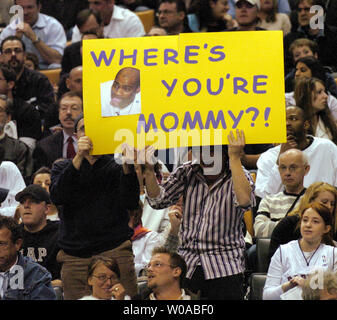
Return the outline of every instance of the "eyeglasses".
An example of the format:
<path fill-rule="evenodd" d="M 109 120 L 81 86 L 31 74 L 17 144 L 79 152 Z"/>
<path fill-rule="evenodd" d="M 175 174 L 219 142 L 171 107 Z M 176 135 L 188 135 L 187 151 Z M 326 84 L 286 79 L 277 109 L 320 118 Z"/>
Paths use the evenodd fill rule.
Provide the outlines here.
<path fill-rule="evenodd" d="M 159 10 L 156 12 L 156 16 L 160 16 L 161 14 L 166 16 L 171 14 L 175 13 L 175 11 L 163 10 L 164 11 Z"/>
<path fill-rule="evenodd" d="M 9 245 L 9 242 L 6 242 L 0 241 L 0 249 L 4 249 L 2 250 L 8 249 Z"/>
<path fill-rule="evenodd" d="M 112 280 L 110 281 L 114 282 L 118 281 L 118 279 L 115 275 L 111 275 L 109 278 L 107 275 L 103 274 L 102 275 L 98 275 L 98 276 L 94 275 L 92 276 L 98 279 L 100 280 L 98 281 L 105 282 L 108 280 Z"/>
<path fill-rule="evenodd" d="M 62 106 L 61 105 L 59 109 L 60 111 L 61 112 L 67 112 L 69 110 L 72 112 L 76 112 L 81 110 L 81 107 L 76 105 L 74 105 L 70 107 Z"/>
<path fill-rule="evenodd" d="M 3 54 L 7 55 L 11 55 L 14 51 L 15 54 L 17 54 L 23 53 L 23 50 L 19 48 L 16 48 L 12 49 L 7 49 L 3 50 Z"/>
<path fill-rule="evenodd" d="M 149 269 L 151 267 L 155 269 L 156 269 L 160 268 L 164 266 L 168 266 L 172 268 L 174 268 L 178 267 L 170 264 L 166 264 L 158 261 L 154 261 L 156 262 L 150 263 L 146 266 L 146 269 Z"/>

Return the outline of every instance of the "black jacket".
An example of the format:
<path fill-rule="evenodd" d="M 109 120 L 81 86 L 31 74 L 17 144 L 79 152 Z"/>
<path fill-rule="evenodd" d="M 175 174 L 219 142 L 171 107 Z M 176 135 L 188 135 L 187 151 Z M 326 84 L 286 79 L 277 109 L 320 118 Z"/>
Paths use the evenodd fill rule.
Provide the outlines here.
<path fill-rule="evenodd" d="M 76 170 L 70 160 L 65 160 L 54 164 L 52 171 L 50 194 L 52 201 L 55 205 L 61 205 L 63 209 L 59 214 L 61 222 L 60 228 L 59 245 L 67 254 L 84 258 L 115 248 L 125 241 L 130 239 L 134 231 L 128 226 L 129 218 L 128 210 L 136 209 L 139 204 L 139 183 L 135 172 L 125 175 L 121 167 L 111 156 L 103 155 L 91 166 L 87 160 L 83 160 L 80 170 Z"/>

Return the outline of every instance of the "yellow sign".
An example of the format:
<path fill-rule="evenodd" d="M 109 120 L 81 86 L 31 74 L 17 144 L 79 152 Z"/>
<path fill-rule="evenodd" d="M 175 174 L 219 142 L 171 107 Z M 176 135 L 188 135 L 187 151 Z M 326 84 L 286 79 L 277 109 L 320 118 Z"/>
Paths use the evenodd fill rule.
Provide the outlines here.
<path fill-rule="evenodd" d="M 85 128 L 86 134 L 92 139 L 94 147 L 93 154 L 103 154 L 120 152 L 120 146 L 125 142 L 138 148 L 152 144 L 159 150 L 173 147 L 218 144 L 228 144 L 227 137 L 230 130 L 241 129 L 245 131 L 246 143 L 281 143 L 286 141 L 284 80 L 283 67 L 283 36 L 281 31 L 257 31 L 249 32 L 194 33 L 175 36 L 93 40 L 86 40 L 83 44 L 83 87 Z"/>

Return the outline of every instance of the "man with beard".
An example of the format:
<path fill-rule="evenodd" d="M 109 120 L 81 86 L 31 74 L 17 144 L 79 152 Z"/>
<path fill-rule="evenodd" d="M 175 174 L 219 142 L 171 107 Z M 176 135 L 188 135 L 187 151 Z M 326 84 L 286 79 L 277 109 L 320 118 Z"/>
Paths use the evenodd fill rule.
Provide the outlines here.
<path fill-rule="evenodd" d="M 16 0 L 15 5 L 21 6 L 23 11 L 23 21 L 15 19 L 4 29 L 0 35 L 0 41 L 9 36 L 14 35 L 21 39 L 26 44 L 27 52 L 31 52 L 37 55 L 39 59 L 39 69 L 48 69 L 59 68 L 66 43 L 66 35 L 62 25 L 53 17 L 40 13 L 41 5 L 41 0 Z"/>
<path fill-rule="evenodd" d="M 43 139 L 38 142 L 33 154 L 34 162 L 34 169 L 37 170 L 41 167 L 44 166 L 51 168 L 54 161 L 60 158 L 64 158 L 71 159 L 75 156 L 77 148 L 77 140 L 74 134 L 74 123 L 76 118 L 82 114 L 83 108 L 82 98 L 80 94 L 75 92 L 68 92 L 63 95 L 59 101 L 59 119 L 62 127 L 63 128 L 50 136 Z"/>
<path fill-rule="evenodd" d="M 335 144 L 328 139 L 315 137 L 305 134 L 310 125 L 303 110 L 296 106 L 290 106 L 286 108 L 287 142 L 270 149 L 262 153 L 257 163 L 258 170 L 256 180 L 256 195 L 261 198 L 271 194 L 275 194 L 281 191 L 283 186 L 279 171 L 278 164 L 280 155 L 288 150 L 293 148 L 301 150 L 307 156 L 310 167 L 310 171 L 304 178 L 304 187 L 308 187 L 313 183 L 319 181 L 325 182 L 337 187 L 337 148 Z"/>
<path fill-rule="evenodd" d="M 235 14 L 238 25 L 238 26 L 228 31 L 252 31 L 265 30 L 257 26 L 258 18 L 258 12 L 260 4 L 259 5 L 259 0 L 236 0 L 235 3 Z"/>
<path fill-rule="evenodd" d="M 53 125 L 57 124 L 58 121 L 53 88 L 46 76 L 36 71 L 26 68 L 24 64 L 26 53 L 26 48 L 23 41 L 19 38 L 15 36 L 9 36 L 2 41 L 0 48 L 1 58 L 3 63 L 8 65 L 13 68 L 16 74 L 16 80 L 15 85 L 12 90 L 13 98 L 16 99 L 20 99 L 32 105 L 35 109 L 39 110 L 41 120 L 44 120 L 44 129 L 48 128 Z"/>

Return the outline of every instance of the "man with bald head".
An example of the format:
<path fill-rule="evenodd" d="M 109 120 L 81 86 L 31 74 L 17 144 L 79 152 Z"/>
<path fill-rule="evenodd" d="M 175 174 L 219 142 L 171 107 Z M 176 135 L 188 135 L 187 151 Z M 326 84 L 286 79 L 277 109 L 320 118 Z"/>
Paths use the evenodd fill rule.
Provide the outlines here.
<path fill-rule="evenodd" d="M 254 224 L 254 233 L 257 238 L 264 237 L 270 237 L 274 228 L 280 220 L 292 210 L 298 206 L 300 197 L 301 198 L 305 191 L 303 184 L 305 175 L 307 175 L 310 169 L 307 157 L 300 149 L 290 149 L 279 155 L 278 169 L 284 188 L 281 192 L 271 195 L 266 195 L 260 202 Z"/>
<path fill-rule="evenodd" d="M 306 155 L 310 165 L 310 170 L 304 178 L 304 186 L 307 187 L 313 183 L 319 181 L 325 182 L 337 187 L 337 147 L 333 142 L 328 139 L 311 136 L 306 133 L 310 125 L 309 121 L 306 117 L 303 110 L 296 106 L 290 106 L 286 108 L 286 118 L 287 142 L 269 149 L 261 155 L 257 163 L 257 168 L 256 187 L 255 192 L 258 197 L 262 198 L 269 194 L 275 194 L 282 191 L 283 185 L 279 170 L 279 162 L 283 153 L 290 149 L 296 149 L 300 150 Z"/>
<path fill-rule="evenodd" d="M 70 72 L 68 77 L 66 80 L 66 87 L 67 87 L 69 91 L 75 92 L 81 94 L 82 94 L 82 84 L 83 70 L 82 66 L 80 66 L 73 68 Z"/>
<path fill-rule="evenodd" d="M 140 73 L 139 69 L 134 68 L 130 67 L 126 67 L 121 69 L 116 75 L 115 80 L 111 81 L 101 84 L 102 106 L 102 116 L 105 117 L 125 115 L 135 114 L 139 114 L 141 112 L 140 93 Z M 107 87 L 111 91 L 109 92 L 110 100 L 106 99 L 107 97 Z M 105 96 L 105 102 L 103 99 Z"/>

